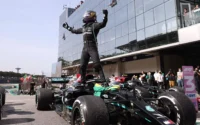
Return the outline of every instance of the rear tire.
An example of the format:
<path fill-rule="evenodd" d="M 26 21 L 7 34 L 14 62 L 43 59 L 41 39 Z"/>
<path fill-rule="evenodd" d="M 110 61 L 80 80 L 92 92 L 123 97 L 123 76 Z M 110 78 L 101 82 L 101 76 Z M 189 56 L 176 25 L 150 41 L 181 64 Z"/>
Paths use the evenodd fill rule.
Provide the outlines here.
<path fill-rule="evenodd" d="M 94 96 L 90 95 L 85 95 L 87 96 L 82 96 L 77 99 L 74 103 L 73 106 L 72 115 L 72 119 L 71 121 L 72 125 L 82 124 L 87 125 L 109 125 L 109 116 L 107 108 L 104 101 L 99 97 Z"/>
<path fill-rule="evenodd" d="M 36 106 L 37 109 L 40 110 L 46 110 L 50 109 L 50 106 L 53 102 L 53 95 L 52 91 L 47 89 L 42 88 L 38 90 L 35 98 Z"/>
<path fill-rule="evenodd" d="M 184 94 L 185 93 L 183 88 L 177 86 L 173 86 L 175 87 L 169 88 L 169 91 L 174 91 L 179 92 Z"/>
<path fill-rule="evenodd" d="M 164 108 L 167 109 L 168 112 L 161 112 L 164 114 L 169 117 L 172 121 L 176 123 L 176 125 L 194 125 L 196 122 L 196 111 L 194 105 L 189 98 L 185 95 L 179 92 L 178 92 L 170 91 L 172 92 L 167 92 L 163 93 L 158 97 L 159 101 L 159 103 L 158 105 L 162 107 L 166 107 Z"/>
<path fill-rule="evenodd" d="M 5 88 L 4 88 L 0 86 L 0 94 L 2 94 L 2 106 L 5 105 L 6 96 L 6 92 Z"/>

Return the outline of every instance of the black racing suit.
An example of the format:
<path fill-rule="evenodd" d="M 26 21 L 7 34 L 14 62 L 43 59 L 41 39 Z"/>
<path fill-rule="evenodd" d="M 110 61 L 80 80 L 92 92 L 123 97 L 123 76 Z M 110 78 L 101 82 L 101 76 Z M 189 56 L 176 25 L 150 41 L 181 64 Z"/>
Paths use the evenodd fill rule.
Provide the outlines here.
<path fill-rule="evenodd" d="M 83 36 L 84 46 L 82 52 L 80 66 L 81 81 L 84 82 L 86 81 L 86 72 L 87 66 L 90 58 L 91 56 L 92 62 L 93 60 L 95 70 L 99 73 L 101 81 L 105 81 L 105 77 L 104 74 L 103 69 L 100 63 L 100 60 L 98 52 L 97 40 L 97 36 L 100 30 L 100 29 L 105 27 L 107 23 L 107 16 L 105 16 L 103 20 L 103 22 L 99 23 L 98 22 L 94 22 L 86 23 L 82 28 L 76 29 L 70 28 L 70 31 L 73 33 L 78 34 L 82 34 L 83 32 Z"/>

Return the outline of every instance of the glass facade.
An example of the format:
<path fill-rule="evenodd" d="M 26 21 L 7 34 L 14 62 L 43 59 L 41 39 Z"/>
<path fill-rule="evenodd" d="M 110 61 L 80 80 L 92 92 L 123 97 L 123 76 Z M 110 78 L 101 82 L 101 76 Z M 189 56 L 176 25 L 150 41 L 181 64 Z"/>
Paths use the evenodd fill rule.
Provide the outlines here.
<path fill-rule="evenodd" d="M 112 0 L 86 0 L 72 15 L 68 17 L 63 17 L 66 15 L 61 15 L 60 19 L 60 23 L 59 48 L 59 57 L 63 57 L 67 61 L 71 62 L 72 65 L 79 63 L 80 58 L 83 45 L 82 35 L 73 34 L 62 28 L 62 23 L 67 21 L 69 25 L 75 28 L 79 28 L 83 25 L 82 20 L 83 13 L 87 10 L 93 10 L 97 12 L 97 18 L 98 22 L 102 22 L 103 18 L 102 10 L 107 8 L 109 13 L 107 26 L 100 31 L 98 37 L 98 45 L 100 57 L 104 58 L 130 52 L 170 43 L 170 39 L 173 39 L 173 36 L 176 36 L 176 32 L 178 28 L 176 6 L 176 0 L 117 0 L 117 4 L 113 7 L 108 6 Z M 171 40 L 174 42 L 179 40 Z M 63 19 L 68 18 L 65 20 Z"/>

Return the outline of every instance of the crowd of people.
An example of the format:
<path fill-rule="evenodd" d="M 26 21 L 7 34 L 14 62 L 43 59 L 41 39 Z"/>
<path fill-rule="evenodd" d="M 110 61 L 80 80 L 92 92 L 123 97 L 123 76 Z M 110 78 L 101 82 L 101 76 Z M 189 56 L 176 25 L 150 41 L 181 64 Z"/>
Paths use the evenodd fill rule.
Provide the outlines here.
<path fill-rule="evenodd" d="M 184 8 L 183 12 L 184 26 L 185 27 L 190 26 L 195 24 L 200 23 L 199 14 L 198 16 L 199 11 L 198 13 L 199 9 L 199 5 L 197 4 L 194 6 L 195 7 L 188 10 L 188 8 Z"/>
<path fill-rule="evenodd" d="M 182 88 L 184 87 L 183 80 L 183 74 L 181 70 L 181 68 L 179 68 L 177 72 L 172 72 L 174 71 L 170 69 L 166 74 L 161 71 L 155 71 L 154 74 L 151 72 L 145 73 L 143 70 L 140 76 L 139 75 L 139 79 L 138 77 L 134 75 L 132 78 L 132 80 L 138 79 L 139 80 L 143 83 L 146 83 L 152 86 L 157 86 L 161 89 L 166 89 L 176 86 L 182 87 Z"/>
<path fill-rule="evenodd" d="M 161 71 L 155 71 L 154 73 L 150 72 L 145 73 L 143 70 L 139 76 L 133 75 L 131 80 L 138 80 L 144 83 L 148 84 L 152 86 L 157 86 L 161 89 L 167 89 L 175 86 L 184 87 L 183 73 L 180 67 L 177 72 L 174 72 L 174 71 L 170 69 L 166 74 Z M 200 93 L 200 70 L 199 66 L 195 68 L 194 75 L 194 79 L 196 87 L 197 92 Z"/>

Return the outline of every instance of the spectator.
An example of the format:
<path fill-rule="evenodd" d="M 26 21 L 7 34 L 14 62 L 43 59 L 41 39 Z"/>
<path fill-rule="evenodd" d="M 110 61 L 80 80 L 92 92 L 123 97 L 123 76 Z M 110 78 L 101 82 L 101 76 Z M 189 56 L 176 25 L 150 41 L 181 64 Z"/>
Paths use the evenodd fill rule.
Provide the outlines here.
<path fill-rule="evenodd" d="M 195 81 L 196 89 L 198 93 L 199 95 L 200 93 L 200 78 L 199 80 L 200 76 L 200 71 L 199 73 L 198 68 L 195 68 L 194 77 Z"/>
<path fill-rule="evenodd" d="M 135 75 L 133 75 L 131 79 L 131 81 L 136 80 L 137 80 L 137 76 Z"/>
<path fill-rule="evenodd" d="M 186 16 L 188 12 L 187 8 L 184 8 L 184 12 L 183 15 Z"/>
<path fill-rule="evenodd" d="M 109 77 L 110 82 L 115 82 L 115 75 L 113 73 L 110 78 Z"/>
<path fill-rule="evenodd" d="M 45 79 L 42 83 L 41 88 L 45 88 L 47 83 L 46 83 Z"/>
<path fill-rule="evenodd" d="M 200 73 L 200 67 L 198 66 L 197 65 L 197 69 Z"/>
<path fill-rule="evenodd" d="M 199 5 L 197 3 L 193 10 L 199 9 Z"/>
<path fill-rule="evenodd" d="M 169 82 L 169 86 L 170 88 L 175 86 L 175 76 L 171 69 L 170 69 L 166 76 L 168 78 Z"/>
<path fill-rule="evenodd" d="M 159 71 L 158 76 L 158 85 L 159 89 L 165 89 L 163 79 L 163 75 L 161 71 Z"/>
<path fill-rule="evenodd" d="M 149 71 L 146 76 L 147 83 L 149 84 L 150 76 L 151 75 Z"/>
<path fill-rule="evenodd" d="M 182 73 L 181 68 L 179 68 L 177 74 L 177 80 L 178 86 L 183 88 L 184 84 L 183 86 L 183 71 Z"/>
<path fill-rule="evenodd" d="M 34 83 L 34 81 L 30 83 L 30 96 L 34 94 L 35 81 Z"/>
<path fill-rule="evenodd" d="M 148 72 L 146 77 L 147 81 L 147 83 L 151 86 L 153 86 L 154 78 L 151 73 L 152 72 Z"/>
<path fill-rule="evenodd" d="M 154 85 L 157 86 L 158 80 L 158 74 L 159 76 L 157 69 L 154 74 L 154 79 L 155 81 Z"/>
<path fill-rule="evenodd" d="M 146 75 L 144 71 L 142 71 L 142 75 L 141 73 L 140 78 L 142 83 L 146 82 Z"/>

